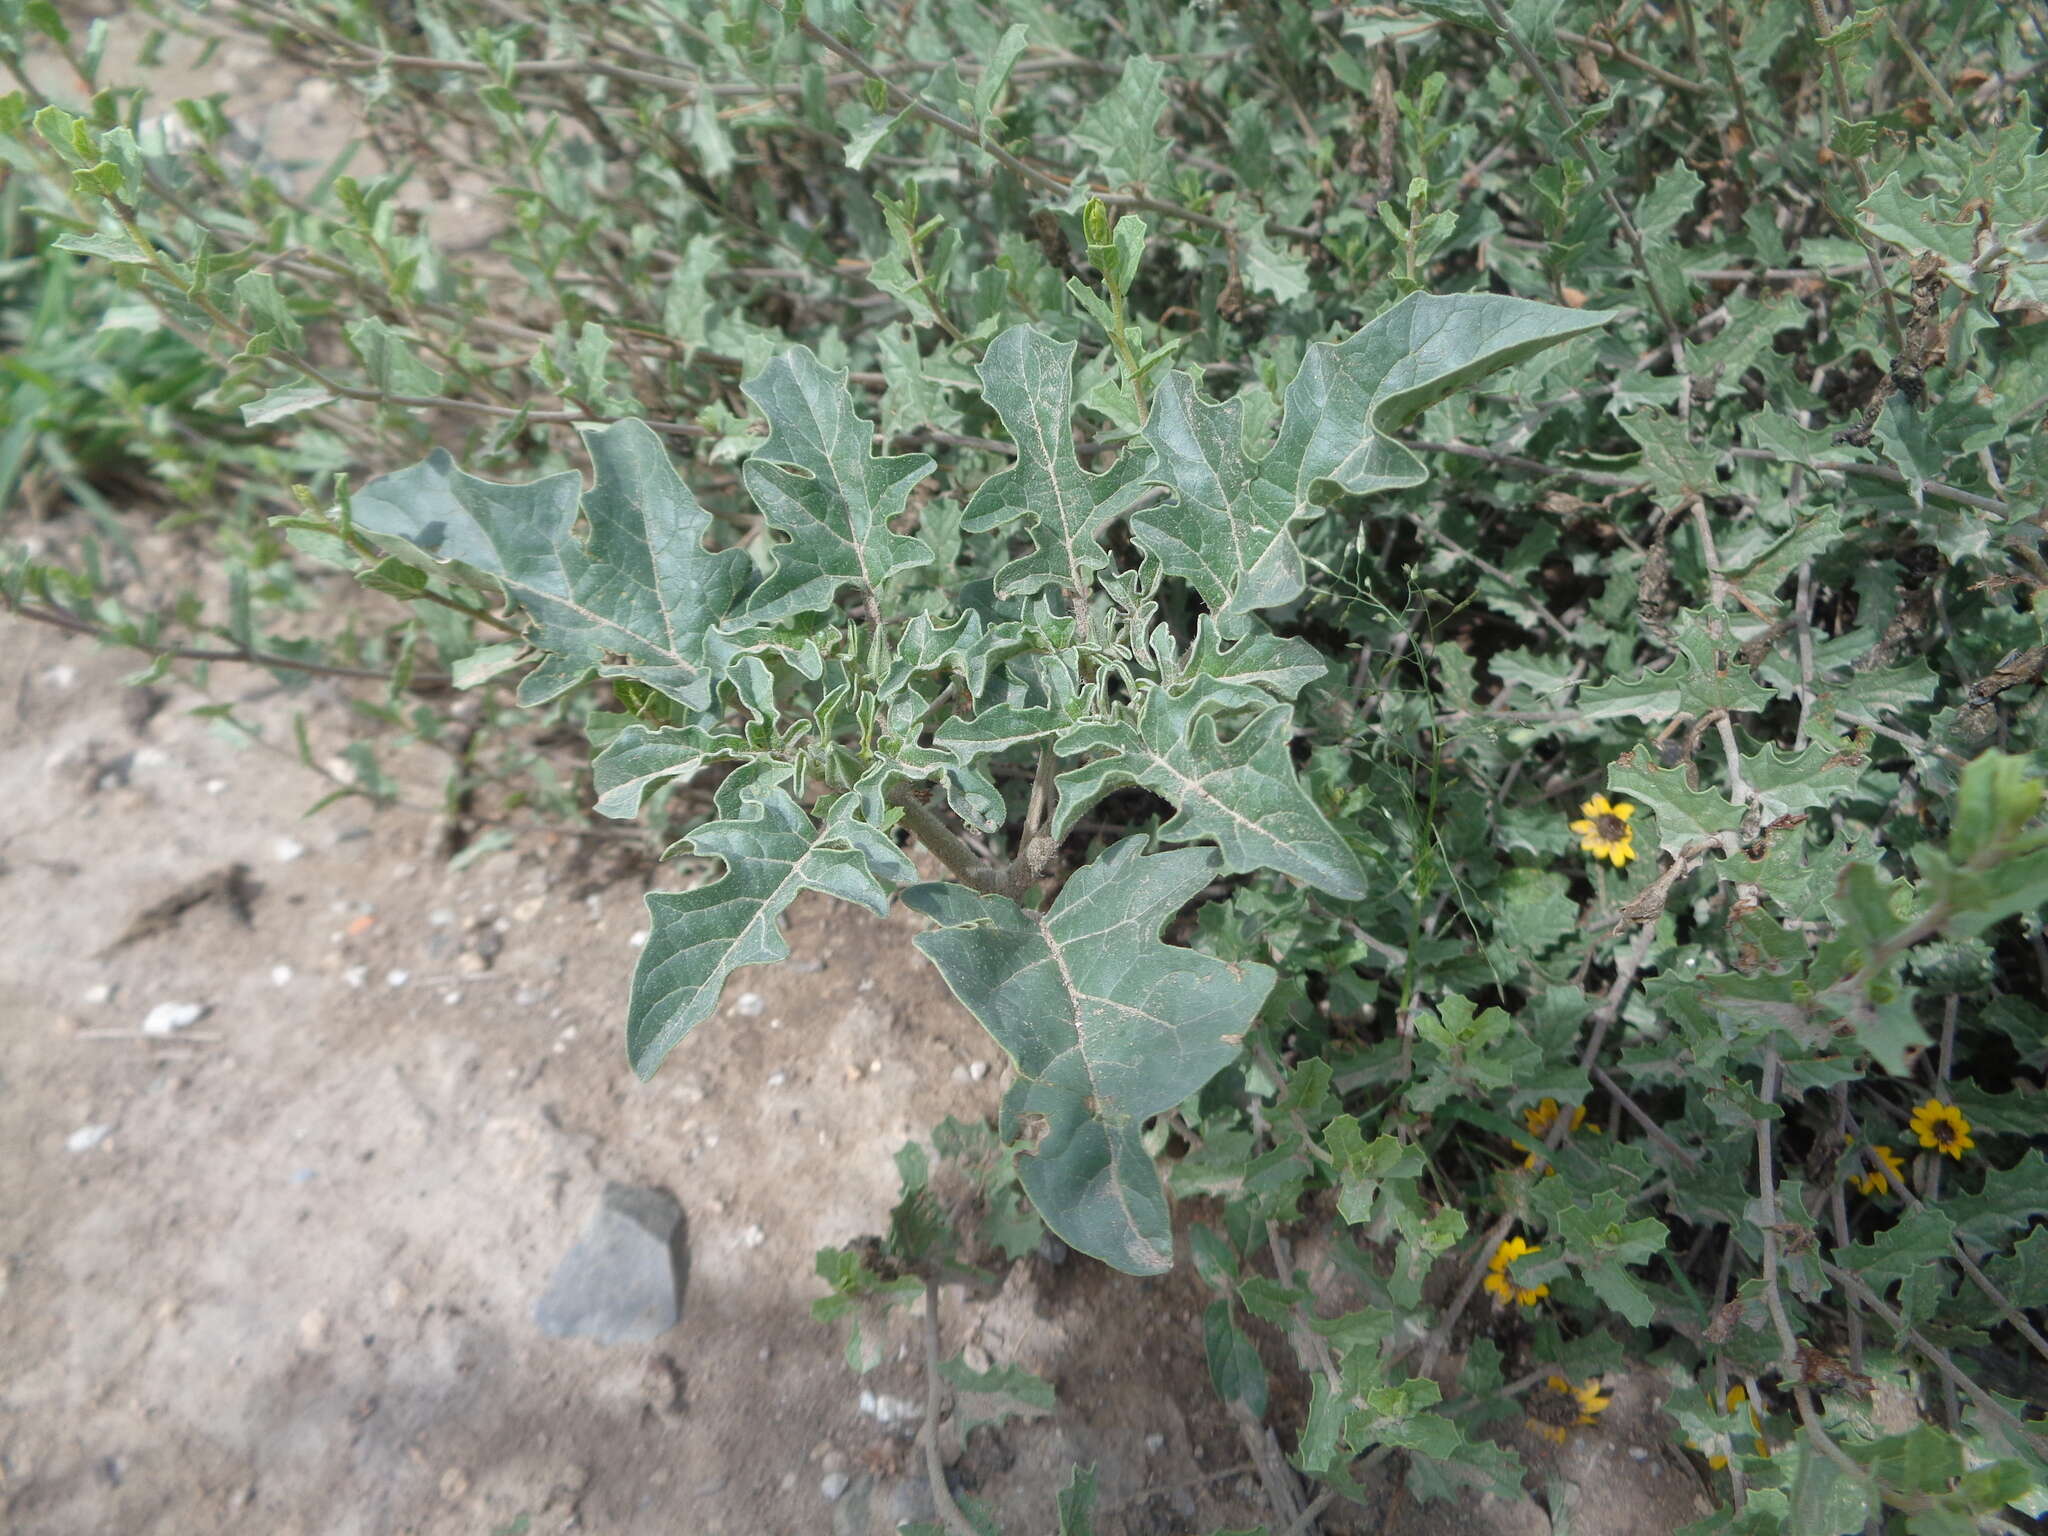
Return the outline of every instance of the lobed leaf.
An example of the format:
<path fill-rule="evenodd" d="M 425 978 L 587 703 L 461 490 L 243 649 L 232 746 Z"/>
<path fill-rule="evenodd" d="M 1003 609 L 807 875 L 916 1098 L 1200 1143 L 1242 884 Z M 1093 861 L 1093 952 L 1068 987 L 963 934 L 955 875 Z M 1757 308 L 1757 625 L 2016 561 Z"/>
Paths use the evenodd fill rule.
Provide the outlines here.
<path fill-rule="evenodd" d="M 588 492 L 572 472 L 521 485 L 505 485 L 468 475 L 440 449 L 420 464 L 375 479 L 352 495 L 354 525 L 431 570 L 452 563 L 489 579 L 528 620 L 530 642 L 549 654 L 523 681 L 518 700 L 530 706 L 556 697 L 594 670 L 643 682 L 692 709 L 711 703 L 713 628 L 744 590 L 751 573 L 744 553 L 703 546 L 711 520 L 676 473 L 658 437 L 641 422 L 625 421 L 583 434 L 597 474 Z M 587 540 L 575 533 L 579 508 L 588 528 Z"/>
<path fill-rule="evenodd" d="M 1063 755 L 1101 754 L 1057 780 L 1061 798 L 1052 833 L 1062 838 L 1086 809 L 1117 788 L 1137 784 L 1171 801 L 1180 812 L 1159 831 L 1169 843 L 1212 839 L 1233 874 L 1269 867 L 1343 899 L 1362 899 L 1367 893 L 1364 866 L 1301 785 L 1290 753 L 1294 709 L 1276 702 L 1245 721 L 1234 720 L 1244 697 L 1226 683 L 1201 677 L 1184 694 L 1157 687 L 1146 690 L 1135 718 L 1073 727 L 1057 740 Z M 1226 716 L 1234 722 L 1225 738 Z"/>
<path fill-rule="evenodd" d="M 1167 572 L 1194 585 L 1227 633 L 1240 633 L 1248 613 L 1293 601 L 1305 587 L 1305 567 L 1292 530 L 1319 515 L 1329 499 L 1421 485 L 1428 476 L 1423 461 L 1388 435 L 1445 395 L 1561 342 L 1603 328 L 1613 316 L 1491 294 L 1406 297 L 1343 342 L 1312 345 L 1287 390 L 1279 437 L 1263 457 L 1253 458 L 1243 444 L 1243 396 L 1219 404 L 1199 400 L 1192 377 L 1178 372 L 1163 380 L 1143 434 L 1157 461 L 1149 478 L 1174 489 L 1175 501 L 1132 516 L 1136 540 Z"/>
<path fill-rule="evenodd" d="M 958 997 L 1013 1059 L 1017 1074 L 1001 1105 L 1001 1135 L 1033 1142 L 1018 1159 L 1019 1178 L 1048 1226 L 1070 1246 L 1132 1274 L 1164 1273 L 1172 1259 L 1171 1223 L 1159 1177 L 1138 1136 L 1145 1120 L 1180 1103 L 1236 1057 L 1241 1041 L 1276 979 L 1264 965 L 1233 965 L 1159 940 L 1163 925 L 1222 870 L 1218 856 L 1207 849 L 1144 855 L 1140 838 L 1120 842 L 1070 879 L 1047 914 L 1028 912 L 1009 899 L 950 884 L 912 885 L 902 899 L 940 925 L 916 940 Z"/>

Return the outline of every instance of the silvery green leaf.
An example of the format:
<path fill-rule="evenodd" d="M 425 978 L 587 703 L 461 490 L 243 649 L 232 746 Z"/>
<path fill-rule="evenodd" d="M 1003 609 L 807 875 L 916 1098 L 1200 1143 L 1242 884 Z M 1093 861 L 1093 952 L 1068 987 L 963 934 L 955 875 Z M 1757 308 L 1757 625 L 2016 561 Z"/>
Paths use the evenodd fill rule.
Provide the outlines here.
<path fill-rule="evenodd" d="M 597 811 L 603 815 L 627 820 L 637 815 L 647 795 L 666 781 L 690 778 L 710 761 L 746 756 L 747 746 L 744 736 L 713 734 L 696 725 L 652 728 L 636 722 L 621 729 L 595 758 L 592 767 Z"/>
<path fill-rule="evenodd" d="M 1166 67 L 1141 53 L 1127 57 L 1117 86 L 1089 106 L 1071 132 L 1076 143 L 1094 155 L 1106 179 L 1114 185 L 1146 183 L 1164 174 L 1169 164 L 1169 140 L 1158 132 L 1159 119 L 1171 103 L 1162 82 Z"/>
<path fill-rule="evenodd" d="M 1752 667 L 1738 659 L 1740 641 L 1730 633 L 1727 614 L 1703 609 L 1683 611 L 1672 623 L 1672 642 L 1679 655 L 1664 667 L 1632 679 L 1616 678 L 1580 687 L 1576 700 L 1581 717 L 1590 720 L 1630 716 L 1653 722 L 1681 714 L 1697 717 L 1716 711 L 1756 711 L 1768 707 L 1775 696 L 1773 690 L 1754 681 Z"/>
<path fill-rule="evenodd" d="M 1193 378 L 1178 372 L 1162 381 L 1143 435 L 1156 455 L 1150 478 L 1175 490 L 1176 500 L 1132 516 L 1133 534 L 1151 558 L 1198 590 L 1227 632 L 1239 632 L 1251 611 L 1290 602 L 1303 591 L 1306 573 L 1292 534 L 1296 524 L 1318 517 L 1329 498 L 1420 485 L 1428 475 L 1423 462 L 1388 435 L 1441 397 L 1547 348 L 1604 326 L 1612 316 L 1487 294 L 1406 297 L 1343 343 L 1311 346 L 1287 392 L 1279 438 L 1262 458 L 1245 452 L 1241 398 L 1218 404 L 1199 399 Z"/>
<path fill-rule="evenodd" d="M 720 879 L 687 891 L 650 893 L 646 898 L 651 930 L 635 970 L 627 1018 L 628 1058 L 641 1079 L 649 1078 L 669 1051 L 717 1007 L 727 977 L 736 968 L 785 960 L 790 952 L 779 927 L 782 914 L 804 889 L 820 890 L 883 915 L 889 896 L 871 868 L 874 849 L 849 839 L 847 823 L 815 822 L 769 774 L 741 769 L 721 784 L 716 800 L 718 819 L 699 828 L 685 840 L 698 855 L 723 859 L 727 870 Z"/>
<path fill-rule="evenodd" d="M 1195 644 L 1173 664 L 1163 666 L 1168 673 L 1188 677 L 1203 677 L 1240 685 L 1256 685 L 1281 698 L 1293 700 L 1303 688 L 1327 675 L 1330 668 L 1320 653 L 1303 640 L 1255 631 L 1233 641 L 1223 637 L 1208 614 L 1198 620 Z M 1154 648 L 1157 653 L 1161 639 L 1155 631 Z"/>
<path fill-rule="evenodd" d="M 1013 24 L 1006 30 L 985 64 L 973 94 L 974 115 L 978 120 L 987 117 L 1017 61 L 1029 45 L 1028 30 L 1021 24 Z"/>
<path fill-rule="evenodd" d="M 330 391 L 315 386 L 289 385 L 271 389 L 258 399 L 242 406 L 241 411 L 246 426 L 265 425 L 329 403 L 336 397 Z"/>
<path fill-rule="evenodd" d="M 636 678 L 695 710 L 711 703 L 707 648 L 712 628 L 744 589 L 751 570 L 739 550 L 709 551 L 703 541 L 712 521 L 680 479 L 659 439 L 643 422 L 627 421 L 584 433 L 597 476 L 588 492 L 573 471 L 523 485 L 505 485 L 470 476 L 440 450 L 418 465 L 378 478 L 352 495 L 354 525 L 429 568 L 452 562 L 491 580 L 529 621 L 526 639 L 548 655 L 521 683 L 519 702 L 531 705 L 555 697 L 602 665 L 612 675 Z M 589 528 L 587 541 L 577 538 L 578 507 Z"/>
<path fill-rule="evenodd" d="M 871 452 L 872 427 L 856 414 L 846 388 L 846 371 L 825 369 L 808 348 L 798 347 L 777 357 L 742 388 L 766 415 L 772 433 L 743 467 L 744 484 L 771 528 L 785 537 L 773 547 L 773 566 L 743 614 L 749 624 L 771 624 L 798 613 L 829 610 L 841 589 L 851 585 L 873 595 L 896 573 L 931 563 L 930 551 L 919 539 L 891 532 L 887 521 L 905 510 L 911 488 L 931 471 L 934 462 L 925 454 L 881 457 Z"/>
<path fill-rule="evenodd" d="M 1002 1103 L 1001 1135 L 1031 1143 L 1017 1165 L 1024 1187 L 1048 1226 L 1070 1246 L 1130 1273 L 1161 1273 L 1172 1263 L 1171 1222 L 1156 1169 L 1139 1140 L 1144 1120 L 1177 1105 L 1233 1059 L 1276 977 L 1266 966 L 1227 963 L 1159 940 L 1161 928 L 1223 869 L 1210 849 L 1145 855 L 1134 837 L 1120 842 L 1070 879 L 1048 913 L 1027 912 L 1011 900 L 944 883 L 912 886 L 903 899 L 939 925 L 916 940 L 961 1000 L 1014 1060 L 1017 1074 Z"/>
<path fill-rule="evenodd" d="M 1158 686 L 1147 689 L 1135 713 L 1117 721 L 1079 725 L 1058 738 L 1062 756 L 1099 756 L 1058 778 L 1060 800 L 1052 835 L 1062 838 L 1087 808 L 1115 789 L 1137 784 L 1172 802 L 1180 812 L 1160 829 L 1160 838 L 1171 842 L 1214 841 L 1231 873 L 1271 868 L 1345 900 L 1361 899 L 1368 893 L 1363 865 L 1302 787 L 1290 754 L 1293 708 L 1277 702 L 1244 720 L 1244 691 L 1206 677 L 1180 695 Z"/>
<path fill-rule="evenodd" d="M 996 592 L 1003 597 L 1027 596 L 1050 584 L 1084 595 L 1092 589 L 1095 574 L 1110 563 L 1098 534 L 1142 493 L 1142 455 L 1126 452 L 1112 469 L 1100 475 L 1083 470 L 1072 442 L 1073 343 L 1056 343 L 1029 326 L 1015 326 L 996 338 L 978 368 L 985 399 L 1001 418 L 1018 450 L 1017 463 L 986 480 L 971 499 L 962 527 L 978 533 L 1023 519 L 1035 545 L 1033 553 L 1005 564 L 996 575 Z"/>

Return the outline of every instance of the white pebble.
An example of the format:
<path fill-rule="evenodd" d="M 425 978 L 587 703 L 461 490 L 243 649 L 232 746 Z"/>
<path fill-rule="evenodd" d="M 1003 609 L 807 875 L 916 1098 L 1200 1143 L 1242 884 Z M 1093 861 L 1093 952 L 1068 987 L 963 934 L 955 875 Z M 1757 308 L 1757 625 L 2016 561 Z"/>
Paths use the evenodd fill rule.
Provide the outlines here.
<path fill-rule="evenodd" d="M 987 1076 L 990 1070 L 990 1064 L 985 1061 L 975 1061 L 970 1063 L 967 1070 L 971 1081 L 980 1082 Z"/>
<path fill-rule="evenodd" d="M 410 979 L 409 971 L 402 969 L 392 969 L 386 973 L 384 980 L 387 987 L 394 989 L 403 987 Z"/>
<path fill-rule="evenodd" d="M 874 982 L 872 978 L 863 978 L 858 984 L 856 990 L 861 993 L 869 992 L 873 990 Z"/>
<path fill-rule="evenodd" d="M 922 1418 L 923 1409 L 919 1404 L 904 1398 L 862 1390 L 859 1399 L 860 1410 L 885 1425 Z"/>
<path fill-rule="evenodd" d="M 218 796 L 227 790 L 228 784 L 225 779 L 217 778 L 205 780 L 204 789 L 209 795 Z"/>
<path fill-rule="evenodd" d="M 820 1493 L 828 1503 L 836 1502 L 845 1492 L 850 1485 L 850 1478 L 846 1473 L 835 1471 L 826 1475 L 820 1482 Z"/>
<path fill-rule="evenodd" d="M 273 855 L 277 862 L 284 863 L 293 862 L 303 857 L 307 851 L 305 845 L 294 839 L 286 837 L 276 839 L 273 845 Z"/>
<path fill-rule="evenodd" d="M 368 968 L 364 965 L 355 965 L 347 968 L 342 972 L 342 980 L 350 987 L 360 989 L 366 985 L 368 977 Z"/>
<path fill-rule="evenodd" d="M 455 1006 L 461 1003 L 464 994 L 459 990 L 450 990 L 443 993 L 442 998 L 443 1003 L 448 1006 Z"/>
<path fill-rule="evenodd" d="M 760 1248 L 767 1240 L 767 1235 L 764 1228 L 758 1224 L 752 1224 L 742 1231 L 739 1236 L 740 1245 L 749 1249 Z"/>
<path fill-rule="evenodd" d="M 45 682 L 56 688 L 67 689 L 75 684 L 77 676 L 77 669 L 71 665 L 59 663 L 50 667 L 43 674 Z"/>
<path fill-rule="evenodd" d="M 765 1011 L 765 1000 L 757 993 L 747 992 L 741 994 L 736 1000 L 734 1007 L 736 1012 L 743 1017 L 758 1017 Z"/>
<path fill-rule="evenodd" d="M 161 766 L 169 761 L 168 754 L 161 749 L 153 747 L 143 747 L 134 753 L 134 765 L 139 768 L 152 768 Z"/>
<path fill-rule="evenodd" d="M 781 1087 L 787 1082 L 787 1073 L 783 1071 L 773 1072 L 766 1081 L 768 1087 Z"/>
<path fill-rule="evenodd" d="M 69 1135 L 66 1140 L 67 1149 L 75 1153 L 87 1151 L 99 1145 L 111 1132 L 112 1126 L 108 1124 L 92 1124 L 80 1128 Z"/>
<path fill-rule="evenodd" d="M 1148 1455 L 1157 1455 L 1165 1448 L 1166 1438 L 1164 1434 L 1154 1432 L 1146 1436 L 1144 1440 L 1144 1446 Z"/>
<path fill-rule="evenodd" d="M 284 964 L 277 964 L 272 967 L 269 974 L 272 984 L 277 987 L 283 987 L 289 984 L 294 978 L 294 971 L 291 966 Z"/>
<path fill-rule="evenodd" d="M 643 947 L 647 942 L 650 936 L 648 931 L 643 929 L 635 931 L 628 939 L 629 947 L 637 949 Z"/>
<path fill-rule="evenodd" d="M 208 1005 L 196 1003 L 160 1003 L 152 1008 L 144 1018 L 141 1028 L 145 1035 L 166 1036 L 189 1027 L 204 1017 L 208 1010 Z"/>
<path fill-rule="evenodd" d="M 444 907 L 431 910 L 428 914 L 428 921 L 432 927 L 447 927 L 453 925 L 457 919 L 457 914 L 452 910 Z"/>
<path fill-rule="evenodd" d="M 783 1026 L 783 1020 L 779 1017 L 775 1017 L 770 1019 L 767 1027 L 772 1030 L 780 1030 Z"/>
<path fill-rule="evenodd" d="M 111 999 L 114 989 L 112 985 L 107 983 L 99 983 L 87 989 L 84 995 L 84 1001 L 89 1004 L 99 1005 L 107 1003 Z"/>

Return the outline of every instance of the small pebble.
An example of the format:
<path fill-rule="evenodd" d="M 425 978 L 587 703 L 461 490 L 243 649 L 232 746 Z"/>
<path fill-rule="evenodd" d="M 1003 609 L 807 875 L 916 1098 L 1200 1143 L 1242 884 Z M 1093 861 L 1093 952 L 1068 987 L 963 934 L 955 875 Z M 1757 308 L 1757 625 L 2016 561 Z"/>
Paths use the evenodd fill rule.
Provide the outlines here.
<path fill-rule="evenodd" d="M 530 923 L 542 913 L 546 905 L 546 898 L 537 896 L 521 902 L 513 907 L 510 914 L 514 921 L 521 923 Z"/>
<path fill-rule="evenodd" d="M 108 1124 L 95 1124 L 82 1127 L 69 1135 L 66 1140 L 67 1150 L 76 1153 L 90 1150 L 104 1141 L 111 1132 L 112 1126 Z"/>
<path fill-rule="evenodd" d="M 345 983 L 352 988 L 361 989 L 366 985 L 368 977 L 368 967 L 364 965 L 355 965 L 346 968 L 342 973 L 342 978 Z"/>
<path fill-rule="evenodd" d="M 758 1224 L 752 1224 L 742 1231 L 739 1236 L 740 1245 L 749 1249 L 758 1248 L 766 1243 L 767 1235 L 763 1227 Z"/>
<path fill-rule="evenodd" d="M 199 1021 L 208 1012 L 208 1005 L 196 1003 L 161 1003 L 151 1008 L 140 1027 L 145 1035 L 161 1037 L 170 1035 Z"/>
<path fill-rule="evenodd" d="M 323 1310 L 315 1309 L 302 1315 L 298 1324 L 298 1335 L 301 1346 L 309 1352 L 317 1352 L 325 1349 L 331 1334 L 331 1324 L 328 1316 Z"/>
<path fill-rule="evenodd" d="M 289 984 L 294 978 L 294 972 L 291 966 L 283 964 L 277 964 L 272 967 L 269 974 L 272 984 L 277 987 L 283 987 Z"/>
<path fill-rule="evenodd" d="M 986 1349 L 977 1343 L 969 1342 L 962 1349 L 962 1363 L 971 1371 L 977 1374 L 985 1374 L 992 1369 L 992 1360 Z"/>
<path fill-rule="evenodd" d="M 84 1002 L 95 1005 L 107 1003 L 112 997 L 114 990 L 113 985 L 106 983 L 99 983 L 87 989 L 84 995 Z"/>
<path fill-rule="evenodd" d="M 783 1071 L 773 1072 L 766 1081 L 768 1087 L 781 1087 L 787 1082 L 787 1073 Z"/>
<path fill-rule="evenodd" d="M 850 1485 L 850 1479 L 847 1473 L 836 1471 L 827 1474 L 820 1482 L 820 1493 L 827 1503 L 834 1503 L 842 1496 Z"/>
<path fill-rule="evenodd" d="M 1165 1448 L 1166 1438 L 1164 1434 L 1155 1432 L 1146 1436 L 1144 1440 L 1144 1446 L 1148 1455 L 1157 1455 Z"/>
<path fill-rule="evenodd" d="M 975 1082 L 979 1082 L 986 1078 L 990 1070 L 990 1064 L 985 1061 L 976 1061 L 969 1064 L 967 1071 L 969 1079 Z"/>
<path fill-rule="evenodd" d="M 49 667 L 43 674 L 45 682 L 56 688 L 67 689 L 73 686 L 77 677 L 77 669 L 69 664 L 60 664 Z"/>
<path fill-rule="evenodd" d="M 765 1001 L 759 993 L 748 992 L 740 994 L 735 1003 L 735 1011 L 742 1017 L 758 1017 L 765 1011 Z"/>
<path fill-rule="evenodd" d="M 303 857 L 307 851 L 305 845 L 296 840 L 287 837 L 277 839 L 273 845 L 273 855 L 277 862 L 284 863 L 293 862 Z"/>
<path fill-rule="evenodd" d="M 908 1399 L 863 1390 L 858 1399 L 860 1410 L 885 1425 L 921 1418 L 923 1413 L 922 1406 Z"/>
<path fill-rule="evenodd" d="M 461 1468 L 451 1467 L 444 1472 L 440 1480 L 439 1487 L 443 1498 L 451 1502 L 459 1500 L 468 1492 L 470 1485 L 469 1477 Z"/>
<path fill-rule="evenodd" d="M 770 1019 L 767 1027 L 772 1030 L 780 1030 L 783 1026 L 783 1020 L 779 1017 L 775 1017 Z"/>
<path fill-rule="evenodd" d="M 642 947 L 648 942 L 649 934 L 648 930 L 637 930 L 628 938 L 629 947 L 637 949 Z"/>
<path fill-rule="evenodd" d="M 213 778 L 205 781 L 204 789 L 210 795 L 218 796 L 227 790 L 228 784 L 225 779 Z"/>
<path fill-rule="evenodd" d="M 459 990 L 449 990 L 442 994 L 443 1004 L 449 1006 L 455 1006 L 461 1003 L 464 994 Z"/>
<path fill-rule="evenodd" d="M 428 914 L 427 920 L 432 927 L 446 927 L 451 926 L 457 921 L 457 914 L 452 910 L 444 907 L 431 910 Z"/>
<path fill-rule="evenodd" d="M 403 987 L 410 979 L 410 973 L 403 969 L 392 969 L 386 973 L 384 980 L 387 987 L 394 989 Z"/>

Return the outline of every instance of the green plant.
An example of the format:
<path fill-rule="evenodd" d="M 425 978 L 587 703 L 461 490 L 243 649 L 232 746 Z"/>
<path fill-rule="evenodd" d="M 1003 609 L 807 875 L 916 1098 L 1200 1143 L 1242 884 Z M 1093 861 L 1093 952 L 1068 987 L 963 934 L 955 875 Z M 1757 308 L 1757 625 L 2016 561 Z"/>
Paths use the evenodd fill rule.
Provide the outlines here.
<path fill-rule="evenodd" d="M 49 226 L 221 350 L 220 396 L 273 432 L 333 421 L 368 467 L 454 431 L 464 448 L 365 483 L 323 482 L 276 530 L 412 610 L 380 643 L 588 725 L 595 805 L 608 816 L 700 816 L 687 847 L 725 870 L 687 892 L 658 894 L 630 1005 L 628 1051 L 643 1076 L 711 1011 L 731 969 L 784 956 L 778 916 L 800 889 L 925 915 L 921 947 L 1016 1065 L 993 1126 L 947 1126 L 899 1159 L 905 1193 L 884 1236 L 819 1258 L 856 1365 L 871 1362 L 876 1313 L 1029 1249 L 1040 1217 L 1081 1250 L 1140 1273 L 1186 1259 L 1216 1293 L 1203 1327 L 1217 1390 L 1254 1421 L 1281 1413 L 1270 1372 L 1299 1372 L 1307 1408 L 1283 1425 L 1314 1516 L 1396 1455 L 1419 1496 L 1522 1489 L 1513 1422 L 1550 1441 L 1598 1423 L 1605 1374 L 1646 1366 L 1671 1382 L 1665 1412 L 1721 1498 L 1698 1531 L 1992 1531 L 2048 1508 L 2042 1121 L 2048 1050 L 2044 488 L 2042 17 L 2029 7 L 1446 0 L 1403 8 L 765 7 L 557 6 L 546 29 L 501 6 L 421 6 L 417 37 L 356 6 L 242 7 L 301 59 L 383 71 L 369 111 L 394 173 L 295 192 L 157 152 L 130 103 L 4 108 L 15 163 L 49 189 Z M 512 210 L 488 260 L 451 257 L 404 201 L 430 163 L 504 184 Z M 93 590 L 46 558 L 5 568 L 10 603 Z M 1044 1384 L 964 1378 L 933 1349 L 929 1384 L 1030 1406 Z M 1335 1254 L 1347 1297 L 1318 1294 L 1290 1245 L 1306 1231 Z M 1091 1483 L 1077 1476 L 1061 1528 L 1084 1530 Z M 947 872 L 920 880 L 905 833 Z"/>

